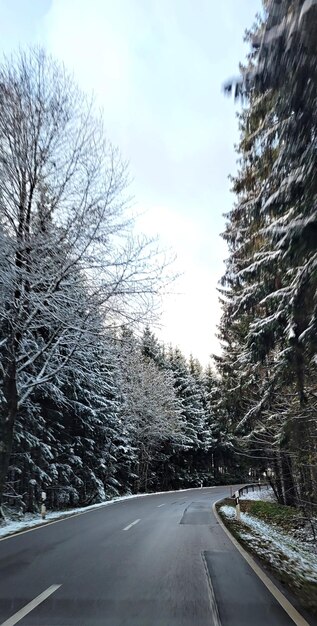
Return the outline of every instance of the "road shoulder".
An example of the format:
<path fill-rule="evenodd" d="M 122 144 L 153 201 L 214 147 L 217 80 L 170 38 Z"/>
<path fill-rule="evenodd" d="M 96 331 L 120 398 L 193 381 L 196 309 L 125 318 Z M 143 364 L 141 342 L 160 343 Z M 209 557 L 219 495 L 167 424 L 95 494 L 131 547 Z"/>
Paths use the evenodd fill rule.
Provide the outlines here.
<path fill-rule="evenodd" d="M 264 570 L 266 564 L 253 553 L 252 557 L 246 548 L 250 547 L 243 542 L 241 543 L 237 533 L 232 534 L 229 523 L 227 527 L 222 518 L 218 513 L 217 508 L 222 501 L 219 500 L 213 503 L 213 512 L 220 526 L 241 555 L 249 565 L 253 571 L 293 621 L 296 626 L 317 626 L 317 622 L 316 618 L 300 606 L 297 600 L 294 596 L 268 569 Z"/>

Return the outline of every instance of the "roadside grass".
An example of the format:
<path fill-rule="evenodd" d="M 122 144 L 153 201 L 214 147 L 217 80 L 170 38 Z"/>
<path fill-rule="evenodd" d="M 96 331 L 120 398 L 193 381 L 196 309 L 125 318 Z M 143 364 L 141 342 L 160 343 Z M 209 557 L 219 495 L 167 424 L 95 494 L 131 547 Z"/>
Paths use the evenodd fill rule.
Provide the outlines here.
<path fill-rule="evenodd" d="M 295 527 L 302 527 L 306 522 L 295 508 L 278 504 L 274 502 L 269 502 L 258 500 L 241 500 L 240 505 L 241 511 L 248 513 L 270 524 L 276 524 L 287 530 L 293 531 Z"/>
<path fill-rule="evenodd" d="M 241 516 L 240 523 L 235 518 L 235 508 L 232 499 L 226 499 L 216 504 L 217 510 L 227 528 L 245 549 L 260 560 L 265 567 L 270 571 L 296 595 L 303 607 L 317 614 L 317 547 L 313 536 L 310 536 L 307 522 L 296 509 L 273 502 L 240 500 Z"/>

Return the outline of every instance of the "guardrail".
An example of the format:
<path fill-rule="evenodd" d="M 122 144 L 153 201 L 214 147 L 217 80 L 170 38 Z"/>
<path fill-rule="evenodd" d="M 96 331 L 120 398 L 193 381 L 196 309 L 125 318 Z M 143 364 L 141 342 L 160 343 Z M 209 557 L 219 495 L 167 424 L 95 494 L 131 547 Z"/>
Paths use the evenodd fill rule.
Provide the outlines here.
<path fill-rule="evenodd" d="M 236 490 L 237 491 L 239 492 L 239 498 L 244 492 L 248 493 L 250 491 L 255 492 L 253 491 L 264 489 L 270 486 L 269 483 L 257 482 L 253 483 L 249 483 L 244 485 L 238 489 L 233 486 L 230 486 L 230 497 L 235 497 Z"/>
<path fill-rule="evenodd" d="M 244 485 L 243 487 L 238 490 L 239 492 L 239 496 L 243 495 L 244 492 L 248 493 L 250 491 L 255 492 L 253 491 L 264 489 L 270 486 L 269 483 L 257 482 L 259 483 L 252 483 Z"/>

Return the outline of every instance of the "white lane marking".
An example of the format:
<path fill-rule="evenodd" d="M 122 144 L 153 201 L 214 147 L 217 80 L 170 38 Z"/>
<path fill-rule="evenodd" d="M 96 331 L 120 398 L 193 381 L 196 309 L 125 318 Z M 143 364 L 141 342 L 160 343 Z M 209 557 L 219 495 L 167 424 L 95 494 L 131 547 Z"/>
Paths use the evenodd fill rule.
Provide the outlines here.
<path fill-rule="evenodd" d="M 159 508 L 165 505 L 167 503 L 165 503 L 158 505 L 157 508 Z"/>
<path fill-rule="evenodd" d="M 214 515 L 222 528 L 237 549 L 270 592 L 296 625 L 297 626 L 309 626 L 308 622 L 304 618 L 289 601 L 264 572 L 231 534 L 224 524 L 216 509 L 216 502 L 214 502 L 212 506 Z"/>
<path fill-rule="evenodd" d="M 56 585 L 52 585 L 34 599 L 24 607 L 7 620 L 0 625 L 2 626 L 13 626 L 45 600 L 59 588 L 62 586 L 58 584 L 54 584 Z"/>
<path fill-rule="evenodd" d="M 139 522 L 140 522 L 140 519 L 138 519 L 136 520 L 123 529 L 125 531 L 129 530 L 132 527 Z"/>
<path fill-rule="evenodd" d="M 23 530 L 11 533 L 0 538 L 0 542 L 3 541 L 16 538 L 17 536 L 36 531 L 49 526 L 55 524 L 67 521 L 73 518 L 77 517 L 97 511 L 103 510 L 104 507 L 97 507 L 94 509 L 90 509 L 76 513 L 71 514 L 66 517 L 64 517 L 43 523 L 33 527 L 27 528 Z M 188 491 L 193 491 L 196 489 L 190 488 L 178 490 L 136 495 L 131 500 L 139 499 L 145 497 L 151 497 L 161 495 L 165 495 Z M 129 502 L 130 498 L 123 500 L 116 500 L 105 502 L 105 506 L 125 503 Z M 223 486 L 213 486 L 204 488 L 205 490 L 210 489 L 220 488 Z M 196 490 L 198 491 L 198 487 Z"/>
<path fill-rule="evenodd" d="M 211 610 L 213 621 L 213 626 L 223 626 L 220 619 L 218 607 L 213 586 L 212 583 L 204 553 L 202 553 L 202 558 L 205 570 L 207 581 L 208 589 L 208 593 Z"/>

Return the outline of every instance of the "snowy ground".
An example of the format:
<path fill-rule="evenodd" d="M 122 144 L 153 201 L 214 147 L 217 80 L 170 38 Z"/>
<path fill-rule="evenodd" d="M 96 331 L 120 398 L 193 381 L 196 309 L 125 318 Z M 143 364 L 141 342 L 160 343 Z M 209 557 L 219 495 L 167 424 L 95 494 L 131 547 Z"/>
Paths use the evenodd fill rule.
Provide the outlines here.
<path fill-rule="evenodd" d="M 241 513 L 241 525 L 237 522 L 236 530 L 241 538 L 246 542 L 249 543 L 259 556 L 265 557 L 273 567 L 287 575 L 290 575 L 290 569 L 296 572 L 296 576 L 304 581 L 317 583 L 317 554 L 316 545 L 313 544 L 313 538 L 300 541 L 289 534 L 277 529 L 276 525 L 271 525 L 247 513 Z M 233 520 L 235 517 L 235 507 L 224 505 L 220 507 L 221 515 Z"/>
<path fill-rule="evenodd" d="M 25 513 L 22 518 L 18 520 L 11 520 L 7 518 L 5 523 L 0 526 L 0 537 L 2 537 L 26 530 L 33 527 L 44 525 L 49 522 L 81 513 L 86 512 L 113 504 L 115 502 L 131 498 L 140 497 L 147 494 L 136 495 L 124 496 L 108 501 L 85 507 L 57 511 L 51 512 L 47 512 L 45 520 L 41 519 L 40 513 Z"/>
<path fill-rule="evenodd" d="M 273 490 L 269 487 L 268 488 L 262 489 L 257 489 L 253 491 L 249 489 L 248 493 L 244 492 L 240 497 L 241 500 L 262 500 L 271 502 L 275 502 L 276 500 Z"/>
<path fill-rule="evenodd" d="M 40 526 L 59 519 L 64 518 L 78 514 L 88 512 L 97 508 L 108 506 L 123 500 L 167 493 L 168 492 L 156 492 L 154 493 L 138 494 L 122 496 L 115 498 L 111 500 L 85 507 L 62 510 L 51 512 L 47 512 L 45 520 L 42 520 L 40 514 L 26 513 L 20 520 L 6 518 L 6 522 L 1 525 L 0 522 L 0 538 L 14 534 L 18 532 L 24 531 L 36 526 Z M 190 489 L 181 489 L 183 490 L 178 490 L 179 492 L 192 490 Z"/>

